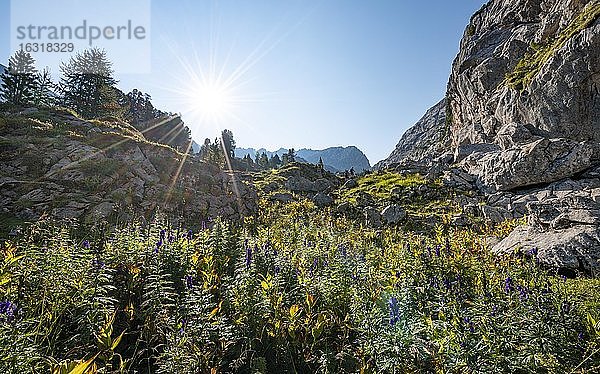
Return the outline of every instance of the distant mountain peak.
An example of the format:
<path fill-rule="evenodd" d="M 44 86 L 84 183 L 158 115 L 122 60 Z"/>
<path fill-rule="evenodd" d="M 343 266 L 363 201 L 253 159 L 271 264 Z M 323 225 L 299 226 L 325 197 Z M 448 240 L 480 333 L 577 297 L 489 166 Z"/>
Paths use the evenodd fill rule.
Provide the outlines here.
<path fill-rule="evenodd" d="M 359 172 L 372 169 L 368 159 L 358 147 L 352 145 L 350 146 L 341 146 L 331 147 L 320 150 L 315 150 L 306 148 L 295 150 L 296 156 L 300 159 L 302 159 L 309 163 L 317 164 L 320 157 L 328 170 L 333 171 L 341 171 L 348 170 L 352 168 L 357 172 Z M 280 157 L 289 151 L 282 147 L 276 151 L 269 151 L 263 148 L 258 149 L 252 148 L 237 148 L 235 151 L 236 157 L 243 157 L 248 154 L 253 157 L 258 153 L 265 153 L 270 158 L 277 153 Z"/>

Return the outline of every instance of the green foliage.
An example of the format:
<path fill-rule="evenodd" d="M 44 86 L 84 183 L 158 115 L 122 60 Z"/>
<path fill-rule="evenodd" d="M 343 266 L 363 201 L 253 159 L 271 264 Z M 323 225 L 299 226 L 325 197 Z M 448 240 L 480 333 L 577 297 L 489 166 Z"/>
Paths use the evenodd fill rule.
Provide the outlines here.
<path fill-rule="evenodd" d="M 447 102 L 446 108 L 445 119 L 445 123 L 448 128 L 454 124 L 454 116 L 452 111 L 452 107 L 450 102 Z M 447 134 L 448 133 L 450 132 L 449 129 L 446 129 Z"/>
<path fill-rule="evenodd" d="M 564 29 L 558 33 L 556 37 L 546 40 L 540 44 L 532 43 L 531 49 L 517 64 L 513 71 L 506 75 L 504 83 L 510 87 L 520 91 L 524 90 L 538 74 L 542 68 L 569 40 L 588 27 L 600 16 L 600 3 L 593 1 L 583 9 L 583 11 Z"/>
<path fill-rule="evenodd" d="M 75 55 L 68 62 L 61 65 L 62 77 L 60 85 L 61 100 L 64 105 L 74 110 L 86 118 L 96 118 L 108 115 L 114 115 L 119 116 L 123 114 L 122 104 L 125 104 L 125 96 L 116 87 L 116 81 L 113 76 L 112 64 L 108 59 L 105 51 L 95 48 L 91 48 Z"/>
<path fill-rule="evenodd" d="M 126 95 L 127 101 L 127 110 L 125 117 L 131 124 L 137 127 L 141 131 L 146 129 L 149 122 L 164 115 L 165 114 L 155 108 L 154 107 L 151 101 L 151 96 L 136 89 L 134 89 Z"/>
<path fill-rule="evenodd" d="M 53 83 L 51 74 L 49 69 L 47 68 L 37 74 L 36 79 L 37 80 L 35 89 L 33 95 L 32 99 L 32 103 L 37 107 L 52 107 L 55 103 L 55 84 Z"/>
<path fill-rule="evenodd" d="M 109 177 L 113 177 L 124 167 L 125 163 L 119 160 L 113 159 L 91 159 L 82 161 L 80 164 L 80 168 L 87 176 L 97 175 L 104 178 Z"/>
<path fill-rule="evenodd" d="M 217 138 L 214 143 L 208 138 L 206 138 L 200 150 L 199 155 L 201 159 L 209 163 L 220 166 L 225 166 L 226 160 L 221 141 Z"/>
<path fill-rule="evenodd" d="M 231 130 L 225 129 L 221 132 L 221 134 L 220 141 L 222 145 L 224 153 L 225 153 L 230 160 L 234 158 L 235 156 L 235 151 L 236 143 L 234 139 L 233 133 Z"/>
<path fill-rule="evenodd" d="M 29 53 L 19 50 L 9 59 L 8 69 L 1 75 L 0 97 L 4 101 L 12 105 L 19 106 L 26 106 L 32 104 L 34 101 L 38 85 L 37 76 L 37 70 L 35 66 L 35 61 Z"/>
<path fill-rule="evenodd" d="M 55 370 L 88 366 L 91 372 L 162 372 L 318 373 L 509 372 L 591 372 L 600 365 L 597 305 L 600 295 L 595 280 L 561 280 L 541 269 L 532 256 L 498 257 L 481 244 L 490 233 L 444 227 L 428 235 L 395 229 L 375 231 L 334 216 L 306 201 L 274 206 L 262 201 L 261 214 L 236 228 L 218 220 L 208 223 L 209 227 L 194 233 L 159 222 L 148 225 L 130 224 L 112 232 L 100 231 L 76 231 L 40 222 L 14 242 L 5 242 L 0 253 L 0 370 L 10 373 Z M 394 175 L 366 177 L 363 186 L 391 183 Z M 420 184 L 420 177 L 394 183 Z M 500 226 L 495 232 L 501 234 L 509 228 Z"/>
<path fill-rule="evenodd" d="M 469 37 L 473 36 L 475 34 L 476 30 L 475 26 L 471 25 L 469 25 L 466 30 L 466 35 Z"/>
<path fill-rule="evenodd" d="M 404 175 L 392 172 L 384 171 L 386 172 L 376 172 L 368 174 L 358 179 L 358 186 L 348 190 L 343 193 L 343 197 L 350 200 L 355 200 L 357 195 L 361 193 L 366 193 L 383 200 L 389 200 L 391 196 L 391 190 L 395 187 L 412 187 L 427 184 L 427 181 L 421 176 L 417 174 L 411 175 Z"/>

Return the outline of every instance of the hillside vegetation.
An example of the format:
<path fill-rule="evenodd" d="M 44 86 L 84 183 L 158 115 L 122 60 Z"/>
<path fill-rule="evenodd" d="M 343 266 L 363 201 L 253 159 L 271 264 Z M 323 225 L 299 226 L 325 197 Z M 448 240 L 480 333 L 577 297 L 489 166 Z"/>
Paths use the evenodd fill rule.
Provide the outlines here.
<path fill-rule="evenodd" d="M 471 228 L 462 229 L 441 223 L 429 230 L 410 229 L 411 213 L 403 224 L 375 229 L 366 225 L 362 219 L 317 206 L 301 195 L 291 203 L 270 202 L 263 192 L 258 214 L 236 223 L 215 219 L 201 223 L 198 229 L 188 230 L 195 222 L 176 227 L 161 219 L 147 225 L 131 223 L 113 230 L 76 228 L 42 221 L 2 247 L 0 277 L 0 368 L 6 372 L 137 372 L 192 373 L 204 372 L 297 373 L 532 372 L 592 372 L 599 367 L 598 280 L 561 278 L 542 268 L 536 261 L 534 252 L 524 256 L 497 256 L 490 253 L 487 243 L 490 236 L 503 237 L 517 222 L 490 227 L 474 223 Z M 424 184 L 418 177 L 374 173 L 358 180 L 358 188 L 377 194 L 377 186 L 410 186 Z M 339 203 L 357 190 L 337 191 Z"/>

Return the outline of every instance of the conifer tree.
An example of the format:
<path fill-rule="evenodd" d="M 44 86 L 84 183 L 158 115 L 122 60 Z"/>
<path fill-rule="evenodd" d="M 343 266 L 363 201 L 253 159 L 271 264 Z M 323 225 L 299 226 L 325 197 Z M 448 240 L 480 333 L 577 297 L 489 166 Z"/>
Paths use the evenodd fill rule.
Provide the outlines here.
<path fill-rule="evenodd" d="M 228 156 L 228 157 L 233 158 L 235 157 L 235 147 L 236 145 L 232 131 L 225 129 L 224 129 L 221 134 L 221 140 L 223 145 L 224 151 Z"/>
<path fill-rule="evenodd" d="M 105 51 L 97 48 L 91 48 L 75 55 L 68 62 L 61 65 L 62 77 L 60 87 L 62 104 L 76 111 L 85 118 L 93 118 L 111 115 L 118 115 L 124 101 L 121 93 L 116 87 L 117 82 L 113 76 L 114 71 Z"/>
<path fill-rule="evenodd" d="M 319 160 L 317 165 L 318 169 L 323 170 L 324 170 L 324 164 L 322 158 L 323 157 L 319 157 Z"/>
<path fill-rule="evenodd" d="M 292 148 L 288 150 L 288 162 L 294 162 L 295 160 L 296 155 L 295 150 L 296 149 Z"/>
<path fill-rule="evenodd" d="M 33 98 L 33 103 L 37 106 L 45 107 L 49 107 L 54 105 L 56 101 L 55 86 L 49 69 L 45 67 L 45 69 L 38 73 L 36 78 L 37 82 Z"/>
<path fill-rule="evenodd" d="M 125 118 L 138 129 L 143 130 L 149 122 L 165 114 L 157 109 L 152 104 L 150 95 L 137 89 L 134 89 L 126 95 L 128 103 L 128 109 L 125 115 Z"/>
<path fill-rule="evenodd" d="M 38 81 L 37 78 L 37 71 L 35 67 L 35 61 L 29 53 L 19 50 L 9 60 L 8 68 L 1 77 L 1 82 L 0 93 L 3 101 L 18 106 L 24 106 L 33 104 Z"/>
<path fill-rule="evenodd" d="M 279 167 L 280 166 L 282 162 L 278 154 L 274 154 L 270 160 L 269 162 L 269 166 L 274 169 Z"/>
<path fill-rule="evenodd" d="M 206 138 L 202 146 L 200 147 L 199 156 L 202 160 L 208 161 L 210 156 L 211 146 L 211 140 L 208 138 Z"/>
<path fill-rule="evenodd" d="M 269 162 L 268 157 L 265 152 L 263 152 L 260 157 L 258 163 L 261 168 L 266 169 L 269 167 Z"/>

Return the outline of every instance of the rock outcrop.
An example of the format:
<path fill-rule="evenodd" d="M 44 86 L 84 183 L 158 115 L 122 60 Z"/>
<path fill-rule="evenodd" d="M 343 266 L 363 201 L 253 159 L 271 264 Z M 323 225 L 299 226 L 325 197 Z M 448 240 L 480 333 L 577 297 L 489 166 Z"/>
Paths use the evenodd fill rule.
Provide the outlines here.
<path fill-rule="evenodd" d="M 385 167 L 408 161 L 429 167 L 443 167 L 442 178 L 447 185 L 464 190 L 479 190 L 481 198 L 464 202 L 464 210 L 480 215 L 487 221 L 500 222 L 506 219 L 528 217 L 528 226 L 521 227 L 494 247 L 499 254 L 516 251 L 535 253 L 542 264 L 570 272 L 596 273 L 600 256 L 599 214 L 600 116 L 600 0 L 491 0 L 471 18 L 461 41 L 459 52 L 453 64 L 445 100 L 431 109 L 420 122 L 407 131 L 390 157 L 376 166 Z M 449 166 L 445 164 L 448 152 L 454 154 Z M 454 222 L 464 222 L 464 217 L 455 217 Z M 436 114 L 445 109 L 445 117 Z"/>
<path fill-rule="evenodd" d="M 218 216 L 234 218 L 256 211 L 256 193 L 253 188 L 231 175 L 190 155 L 181 153 L 168 146 L 148 142 L 139 131 L 125 123 L 116 121 L 85 121 L 65 112 L 32 110 L 19 113 L 4 113 L 0 118 L 0 214 L 23 220 L 34 220 L 45 214 L 58 219 L 80 219 L 91 222 L 107 219 L 126 219 L 130 216 L 149 217 L 158 212 L 174 217 L 184 217 L 191 222 Z"/>
<path fill-rule="evenodd" d="M 377 163 L 373 169 L 379 169 L 393 167 L 404 167 L 415 164 L 427 167 L 435 159 L 443 154 L 449 147 L 446 141 L 448 133 L 446 123 L 446 100 L 443 99 L 427 111 L 425 115 L 413 126 L 405 132 L 397 145 L 388 158 Z"/>
<path fill-rule="evenodd" d="M 507 190 L 554 181 L 574 175 L 600 162 L 600 59 L 600 3 L 596 0 L 521 0 L 501 1 L 493 0 L 473 16 L 461 42 L 460 51 L 454 62 L 447 93 L 447 110 L 454 149 L 474 144 L 492 144 L 500 146 L 496 150 L 473 153 L 472 159 L 464 164 L 464 168 L 480 178 L 483 185 L 497 190 Z"/>

